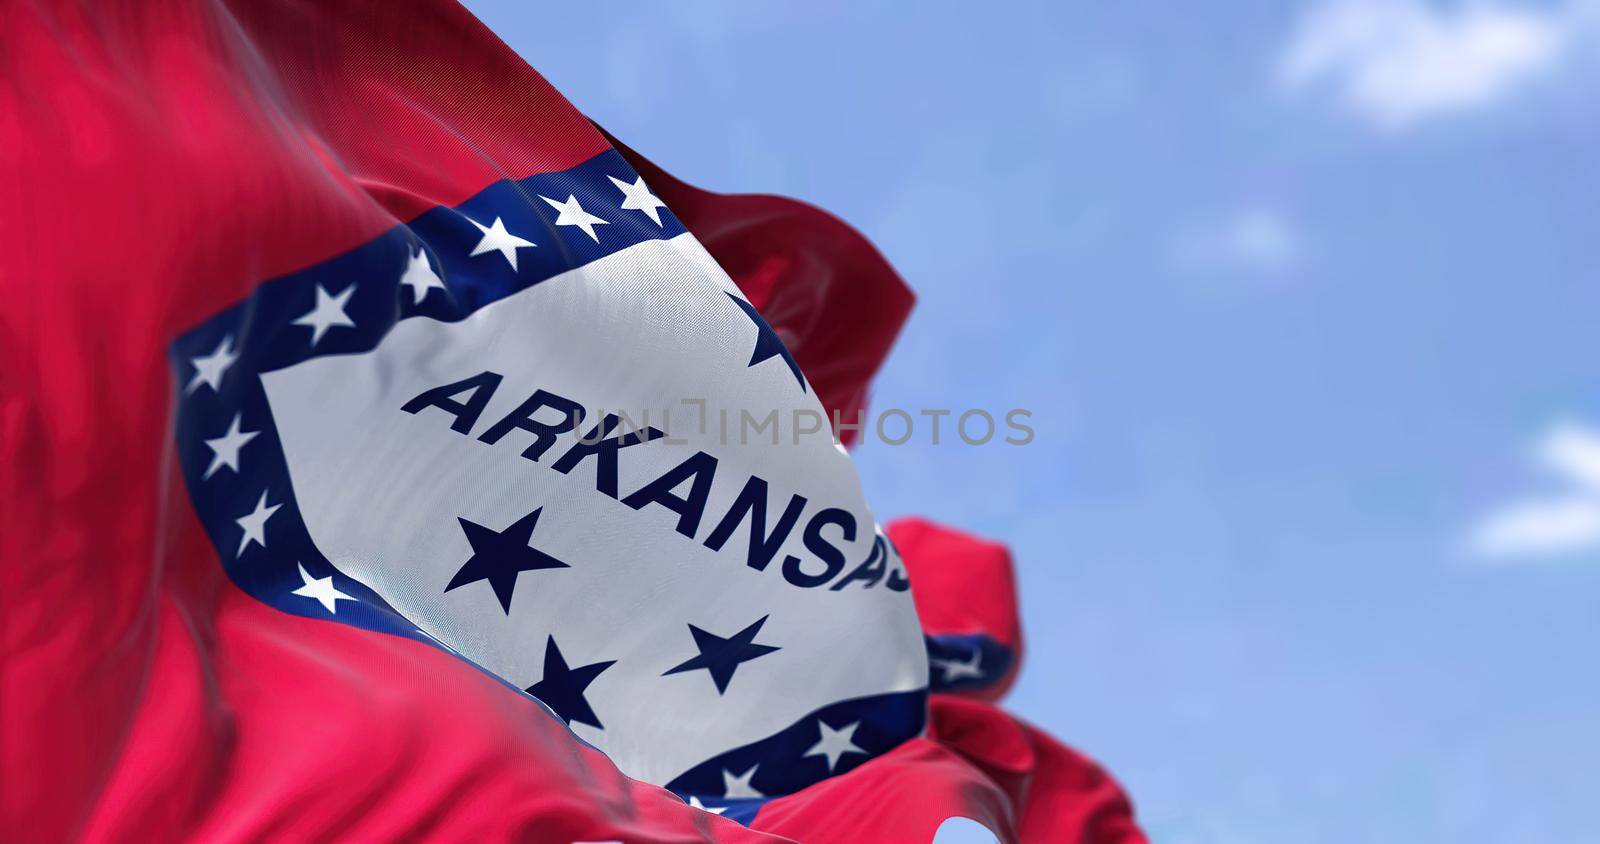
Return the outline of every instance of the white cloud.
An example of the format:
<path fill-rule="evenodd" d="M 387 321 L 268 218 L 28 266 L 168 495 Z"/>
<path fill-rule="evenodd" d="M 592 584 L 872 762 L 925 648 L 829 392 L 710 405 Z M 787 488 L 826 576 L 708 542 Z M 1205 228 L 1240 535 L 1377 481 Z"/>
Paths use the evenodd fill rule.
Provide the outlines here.
<path fill-rule="evenodd" d="M 1250 207 L 1237 211 L 1215 223 L 1194 229 L 1181 236 L 1176 245 L 1176 255 L 1178 262 L 1191 268 L 1238 267 L 1271 272 L 1283 270 L 1294 264 L 1300 253 L 1299 238 L 1292 223 L 1279 211 L 1264 207 Z"/>
<path fill-rule="evenodd" d="M 1470 545 L 1481 556 L 1499 558 L 1547 556 L 1600 549 L 1600 430 L 1570 422 L 1556 425 L 1541 438 L 1536 447 L 1535 456 L 1542 467 L 1565 482 L 1565 489 L 1558 493 L 1515 501 L 1485 519 L 1473 533 Z"/>
<path fill-rule="evenodd" d="M 1288 221 L 1277 212 L 1261 209 L 1250 209 L 1232 218 L 1224 230 L 1222 244 L 1227 253 L 1237 260 L 1265 268 L 1278 269 L 1292 263 L 1298 251 L 1297 239 Z"/>
<path fill-rule="evenodd" d="M 1578 39 L 1594 31 L 1592 6 L 1583 0 L 1542 8 L 1496 2 L 1472 2 L 1447 5 L 1421 0 L 1325 0 L 1305 15 L 1280 60 L 1280 80 L 1288 90 L 1331 89 L 1347 108 L 1384 129 L 1401 130 L 1427 118 L 1492 105 L 1563 62 Z"/>
<path fill-rule="evenodd" d="M 1571 483 L 1590 490 L 1600 491 L 1600 431 L 1573 423 L 1567 423 L 1555 426 L 1542 441 L 1538 453 L 1539 461 L 1558 474 L 1565 475 Z"/>

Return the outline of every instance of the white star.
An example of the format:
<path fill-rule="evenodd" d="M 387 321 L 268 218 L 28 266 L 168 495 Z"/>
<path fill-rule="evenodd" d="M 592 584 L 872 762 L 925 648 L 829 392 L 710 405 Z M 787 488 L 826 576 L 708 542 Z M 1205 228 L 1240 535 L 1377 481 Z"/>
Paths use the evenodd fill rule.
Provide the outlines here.
<path fill-rule="evenodd" d="M 964 661 L 936 659 L 929 659 L 930 663 L 942 669 L 944 682 L 948 683 L 964 677 L 980 678 L 983 676 L 981 668 L 982 650 L 975 650 L 970 660 Z"/>
<path fill-rule="evenodd" d="M 425 251 L 419 248 L 411 258 L 398 283 L 412 288 L 414 305 L 421 304 L 431 288 L 446 289 L 445 285 L 429 264 Z"/>
<path fill-rule="evenodd" d="M 820 740 L 802 756 L 822 755 L 826 757 L 830 774 L 834 771 L 841 756 L 846 753 L 855 753 L 866 754 L 866 751 L 853 743 L 853 735 L 861 722 L 857 721 L 839 729 L 835 729 L 819 719 L 818 723 Z"/>
<path fill-rule="evenodd" d="M 725 790 L 724 796 L 729 799 L 752 798 L 760 798 L 766 796 L 752 787 L 750 782 L 760 764 L 752 766 L 742 774 L 736 776 L 730 771 L 725 769 L 723 775 Z"/>
<path fill-rule="evenodd" d="M 475 256 L 498 250 L 508 262 L 514 271 L 518 269 L 516 249 L 526 247 L 533 247 L 537 244 L 507 232 L 501 218 L 497 216 L 492 225 L 486 227 L 474 220 L 467 219 L 483 233 L 483 237 L 469 255 Z"/>
<path fill-rule="evenodd" d="M 211 354 L 191 358 L 191 363 L 196 370 L 184 393 L 192 393 L 203 383 L 216 392 L 220 387 L 222 379 L 226 371 L 238 358 L 234 348 L 234 337 L 228 334 L 218 345 Z"/>
<path fill-rule="evenodd" d="M 332 614 L 336 614 L 336 601 L 341 600 L 358 600 L 353 597 L 339 591 L 333 584 L 333 577 L 312 578 L 301 562 L 297 564 L 304 585 L 291 593 L 316 600 Z"/>
<path fill-rule="evenodd" d="M 702 803 L 697 796 L 691 795 L 689 802 L 689 806 L 714 814 L 720 815 L 727 811 L 728 807 L 724 806 L 718 807 L 709 807 Z"/>
<path fill-rule="evenodd" d="M 240 555 L 252 541 L 266 548 L 264 528 L 266 522 L 282 505 L 278 503 L 267 507 L 267 492 L 263 491 L 254 511 L 236 519 L 236 523 L 244 530 L 236 556 Z"/>
<path fill-rule="evenodd" d="M 202 479 L 208 478 L 218 469 L 225 466 L 236 473 L 239 471 L 239 453 L 241 448 L 261 432 L 240 432 L 242 414 L 236 413 L 227 431 L 220 438 L 204 440 L 205 444 L 214 452 L 213 458 Z"/>
<path fill-rule="evenodd" d="M 583 230 L 593 241 L 598 242 L 598 237 L 593 226 L 609 224 L 606 220 L 586 212 L 574 195 L 570 194 L 566 202 L 558 202 L 542 195 L 540 197 L 548 204 L 559 211 L 555 224 L 559 226 L 574 226 Z"/>
<path fill-rule="evenodd" d="M 332 327 L 355 327 L 355 324 L 344 311 L 344 307 L 356 289 L 353 283 L 336 296 L 331 296 L 320 284 L 316 289 L 316 300 L 313 309 L 295 320 L 293 324 L 311 327 L 312 331 L 311 346 L 315 347 L 323 336 Z"/>
<path fill-rule="evenodd" d="M 659 226 L 663 226 L 658 209 L 667 205 L 651 193 L 641 175 L 632 185 L 622 180 L 608 176 L 610 181 L 623 192 L 624 198 L 620 208 L 641 211 L 647 215 Z"/>

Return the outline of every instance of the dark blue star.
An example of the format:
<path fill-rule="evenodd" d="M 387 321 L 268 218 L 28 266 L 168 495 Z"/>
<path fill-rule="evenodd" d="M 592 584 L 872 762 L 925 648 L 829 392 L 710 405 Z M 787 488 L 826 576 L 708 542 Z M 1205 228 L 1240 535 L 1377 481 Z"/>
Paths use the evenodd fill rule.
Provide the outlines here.
<path fill-rule="evenodd" d="M 598 675 L 614 664 L 615 660 L 599 662 L 570 669 L 553 637 L 547 639 L 542 680 L 526 689 L 528 693 L 539 699 L 567 723 L 575 721 L 600 729 L 604 727 L 582 693 Z"/>
<path fill-rule="evenodd" d="M 732 636 L 726 638 L 715 635 L 693 625 L 688 625 L 700 654 L 665 672 L 662 676 L 703 668 L 709 672 L 720 694 L 724 693 L 738 665 L 776 651 L 779 647 L 754 643 L 754 639 L 768 617 L 763 617 Z"/>
<path fill-rule="evenodd" d="M 755 346 L 747 367 L 754 366 L 776 356 L 780 356 L 787 365 L 804 391 L 806 387 L 800 368 L 792 354 L 768 323 L 750 303 L 730 293 L 726 294 L 756 326 L 758 332 Z"/>
<path fill-rule="evenodd" d="M 503 531 L 497 532 L 463 518 L 457 517 L 474 553 L 454 576 L 444 591 L 448 592 L 458 587 L 482 580 L 488 580 L 507 615 L 519 573 L 523 571 L 569 567 L 567 563 L 528 546 L 542 507 L 523 517 Z"/>

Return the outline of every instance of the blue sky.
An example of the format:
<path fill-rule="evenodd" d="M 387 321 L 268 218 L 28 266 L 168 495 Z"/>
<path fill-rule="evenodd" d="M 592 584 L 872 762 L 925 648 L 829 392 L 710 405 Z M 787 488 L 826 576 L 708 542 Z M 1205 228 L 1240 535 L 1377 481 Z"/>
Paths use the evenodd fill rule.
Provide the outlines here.
<path fill-rule="evenodd" d="M 1599 305 L 1600 6 L 1584 2 L 1442 4 L 1408 0 L 1214 3 L 920 4 L 581 4 L 563 8 L 481 0 L 468 5 L 585 112 L 674 173 L 710 189 L 791 194 L 831 209 L 871 236 L 919 293 L 920 304 L 877 388 L 877 406 L 1031 408 L 1039 436 L 1030 446 L 866 445 L 857 458 L 879 516 L 920 513 L 1011 542 L 1018 560 L 1031 650 L 1011 707 L 1102 760 L 1125 781 L 1154 837 L 1164 842 L 1573 841 L 1600 837 L 1591 794 L 1600 777 L 1600 364 L 1594 337 Z"/>

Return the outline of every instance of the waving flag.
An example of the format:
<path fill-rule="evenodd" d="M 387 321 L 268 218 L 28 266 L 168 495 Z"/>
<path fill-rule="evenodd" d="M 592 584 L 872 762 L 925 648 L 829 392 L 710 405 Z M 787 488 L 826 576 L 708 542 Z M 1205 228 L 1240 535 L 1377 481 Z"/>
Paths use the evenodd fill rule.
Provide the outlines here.
<path fill-rule="evenodd" d="M 603 135 L 470 16 L 448 4 L 138 2 L 93 8 L 20 6 L 6 13 L 0 147 L 16 177 L 3 228 L 5 500 L 4 837 L 8 840 L 928 840 L 947 817 L 971 817 L 1006 840 L 1141 840 L 1119 791 L 1089 762 L 991 707 L 1021 661 L 1007 557 L 1001 548 L 920 521 L 880 529 L 827 419 L 862 408 L 867 384 L 910 308 L 911 295 L 872 247 L 835 219 L 787 199 L 711 196 L 677 182 Z"/>

